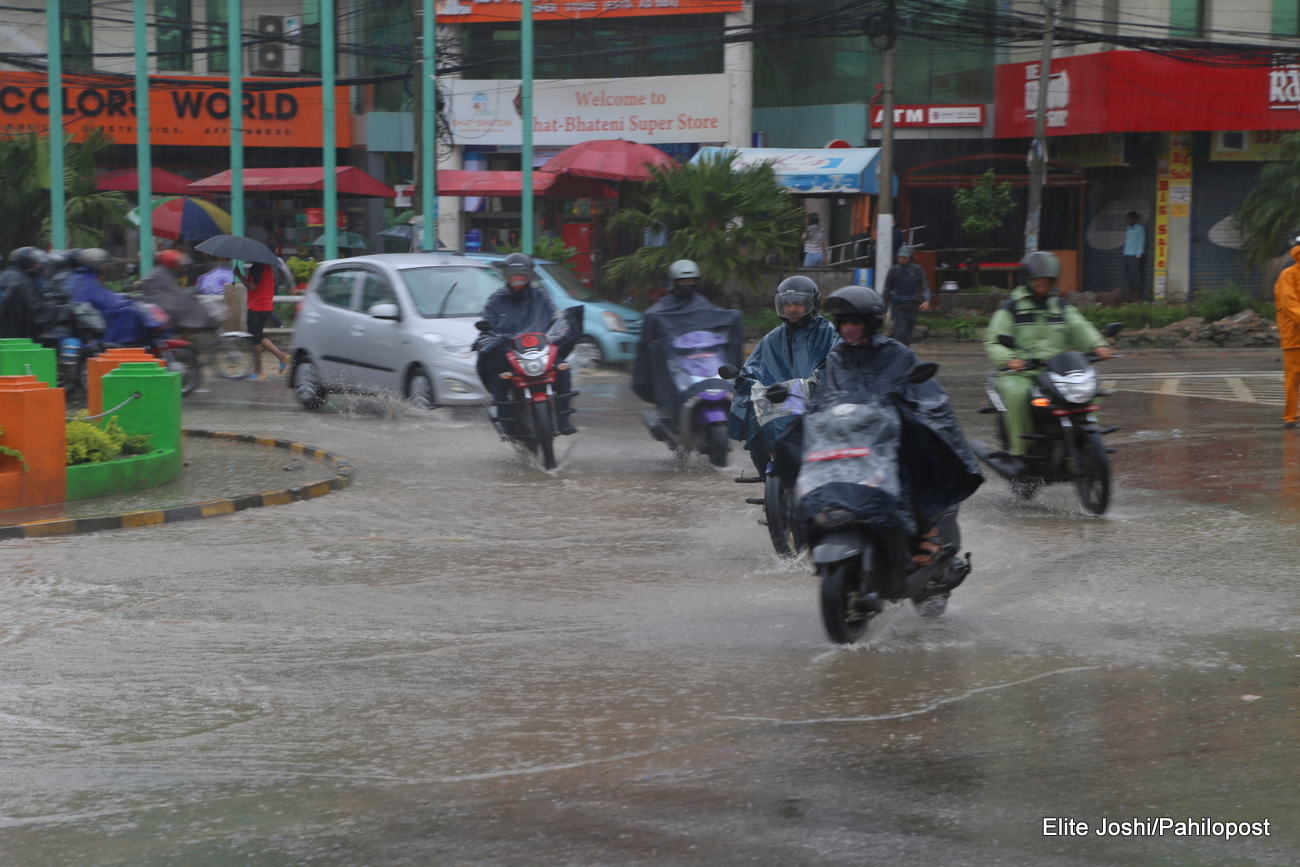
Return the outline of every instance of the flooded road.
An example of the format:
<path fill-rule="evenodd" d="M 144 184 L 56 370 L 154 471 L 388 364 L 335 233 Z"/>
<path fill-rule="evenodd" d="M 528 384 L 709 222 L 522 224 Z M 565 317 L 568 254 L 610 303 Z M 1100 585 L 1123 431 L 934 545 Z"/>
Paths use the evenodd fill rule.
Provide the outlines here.
<path fill-rule="evenodd" d="M 717 865 L 1293 865 L 1300 862 L 1296 526 L 1300 511 L 1300 433 L 1282 430 L 1269 381 L 1278 366 L 1266 351 L 1130 355 L 1101 369 L 1121 389 L 1108 403 L 1117 486 L 1109 515 L 1085 517 L 1071 488 L 1057 485 L 1025 504 L 992 479 L 963 508 L 963 532 L 976 569 L 938 622 L 890 609 L 864 645 L 840 650 L 823 637 L 811 570 L 777 560 L 736 476 L 749 460 L 735 451 L 731 471 L 679 464 L 643 430 L 624 377 L 590 376 L 581 385 L 579 436 L 560 441 L 561 470 L 549 476 L 497 440 L 478 411 L 413 412 L 391 401 L 348 399 L 321 415 L 300 412 L 280 382 L 215 382 L 186 404 L 186 425 L 295 439 L 342 454 L 356 467 L 352 488 L 325 498 L 199 522 L 58 539 L 0 542 L 0 865 Z M 973 346 L 929 350 L 971 436 L 989 436 L 988 417 L 976 416 L 985 368 Z M 1268 836 L 1096 836 L 1100 822 L 1159 819 L 1270 823 Z M 1044 818 L 1088 822 L 1087 836 L 1044 835 Z"/>

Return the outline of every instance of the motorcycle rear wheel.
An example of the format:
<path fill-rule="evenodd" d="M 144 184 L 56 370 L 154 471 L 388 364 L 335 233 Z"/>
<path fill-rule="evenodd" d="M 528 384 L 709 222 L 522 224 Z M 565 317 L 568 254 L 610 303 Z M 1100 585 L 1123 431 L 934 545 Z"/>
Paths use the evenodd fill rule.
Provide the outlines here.
<path fill-rule="evenodd" d="M 858 557 L 832 563 L 818 564 L 817 570 L 821 578 L 821 612 L 824 626 L 828 636 L 833 642 L 840 644 L 852 644 L 864 635 L 876 612 L 859 610 L 856 604 L 859 595 L 860 583 L 858 570 L 860 561 Z"/>
<path fill-rule="evenodd" d="M 533 432 L 538 454 L 544 468 L 548 470 L 553 469 L 557 466 L 554 453 L 554 439 L 555 433 L 551 419 L 551 406 L 545 402 L 532 402 L 533 422 Z"/>
<path fill-rule="evenodd" d="M 780 557 L 792 558 L 796 556 L 800 547 L 795 534 L 792 495 L 788 488 L 782 484 L 778 476 L 768 475 L 765 480 L 764 497 L 764 514 L 770 536 L 775 551 Z"/>
<path fill-rule="evenodd" d="M 184 348 L 164 350 L 163 357 L 168 369 L 180 373 L 182 378 L 181 385 L 183 396 L 187 396 L 197 390 L 202 382 L 202 374 L 197 356 L 191 350 Z"/>
<path fill-rule="evenodd" d="M 728 462 L 729 443 L 727 437 L 726 426 L 721 423 L 711 423 L 707 430 L 707 442 L 709 458 L 712 465 L 718 467 L 725 467 Z"/>
<path fill-rule="evenodd" d="M 1083 506 L 1091 514 L 1102 515 L 1108 507 L 1110 494 L 1110 472 L 1108 455 L 1101 435 L 1095 431 L 1079 432 L 1077 443 L 1078 464 L 1075 482 L 1077 491 Z"/>

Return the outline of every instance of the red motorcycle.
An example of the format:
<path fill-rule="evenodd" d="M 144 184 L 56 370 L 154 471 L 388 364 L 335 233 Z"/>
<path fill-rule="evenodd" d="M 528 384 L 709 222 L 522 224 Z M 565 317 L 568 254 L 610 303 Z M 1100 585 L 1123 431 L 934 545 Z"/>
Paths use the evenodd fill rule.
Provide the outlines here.
<path fill-rule="evenodd" d="M 557 465 L 554 453 L 554 439 L 564 428 L 562 415 L 571 413 L 573 409 L 559 410 L 559 401 L 577 395 L 576 390 L 558 395 L 555 391 L 559 371 L 568 370 L 569 364 L 559 361 L 559 347 L 543 333 L 527 333 L 515 337 L 504 356 L 512 369 L 499 375 L 510 384 L 506 399 L 492 402 L 499 412 L 494 422 L 503 438 L 520 444 L 539 457 L 545 469 L 554 469 Z M 490 323 L 482 321 L 475 325 L 484 335 L 491 331 Z"/>

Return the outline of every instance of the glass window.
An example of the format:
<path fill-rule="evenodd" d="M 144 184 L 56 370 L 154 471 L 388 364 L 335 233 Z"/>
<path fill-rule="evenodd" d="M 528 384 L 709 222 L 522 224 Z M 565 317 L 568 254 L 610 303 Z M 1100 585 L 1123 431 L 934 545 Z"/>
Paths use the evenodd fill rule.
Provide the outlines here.
<path fill-rule="evenodd" d="M 321 300 L 330 305 L 352 309 L 353 292 L 358 274 L 356 270 L 334 270 L 325 275 L 317 289 L 317 293 Z"/>
<path fill-rule="evenodd" d="M 362 287 L 362 299 L 360 307 L 361 311 L 369 311 L 372 306 L 383 303 L 397 304 L 397 297 L 395 291 L 384 277 L 378 274 L 367 273 Z"/>
<path fill-rule="evenodd" d="M 192 67 L 192 40 L 193 26 L 191 6 L 191 0 L 155 0 L 155 6 L 157 22 L 156 33 L 158 55 L 157 60 L 157 69 L 171 71 L 190 71 Z"/>
<path fill-rule="evenodd" d="M 321 75 L 320 26 L 320 0 L 304 0 L 303 5 L 301 63 L 300 68 L 303 73 L 307 73 Z"/>
<path fill-rule="evenodd" d="M 425 318 L 474 317 L 481 315 L 488 299 L 493 293 L 505 285 L 497 269 L 476 267 L 429 267 L 406 269 L 401 272 L 417 312 Z"/>
<path fill-rule="evenodd" d="M 593 292 L 587 287 L 565 266 L 558 264 L 545 264 L 538 267 L 554 281 L 573 299 L 582 302 L 598 300 Z"/>
<path fill-rule="evenodd" d="M 94 68 L 92 4 L 90 0 L 64 0 L 61 9 L 62 16 L 61 37 L 64 64 L 69 67 Z"/>
<path fill-rule="evenodd" d="M 227 11 L 228 13 L 228 0 L 206 0 L 207 45 L 208 49 L 207 69 L 209 73 L 224 73 L 229 72 Z"/>
<path fill-rule="evenodd" d="M 1170 35 L 1176 37 L 1199 37 L 1203 35 L 1206 16 L 1206 0 L 1170 0 Z"/>

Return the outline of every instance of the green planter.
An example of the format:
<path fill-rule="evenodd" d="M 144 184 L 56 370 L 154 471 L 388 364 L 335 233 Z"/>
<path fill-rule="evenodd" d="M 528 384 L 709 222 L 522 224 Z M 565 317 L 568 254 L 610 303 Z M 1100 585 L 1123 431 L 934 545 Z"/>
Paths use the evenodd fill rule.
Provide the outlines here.
<path fill-rule="evenodd" d="M 183 464 L 181 449 L 171 449 L 95 463 L 67 466 L 67 501 L 75 501 L 143 490 L 172 482 L 181 475 Z"/>

